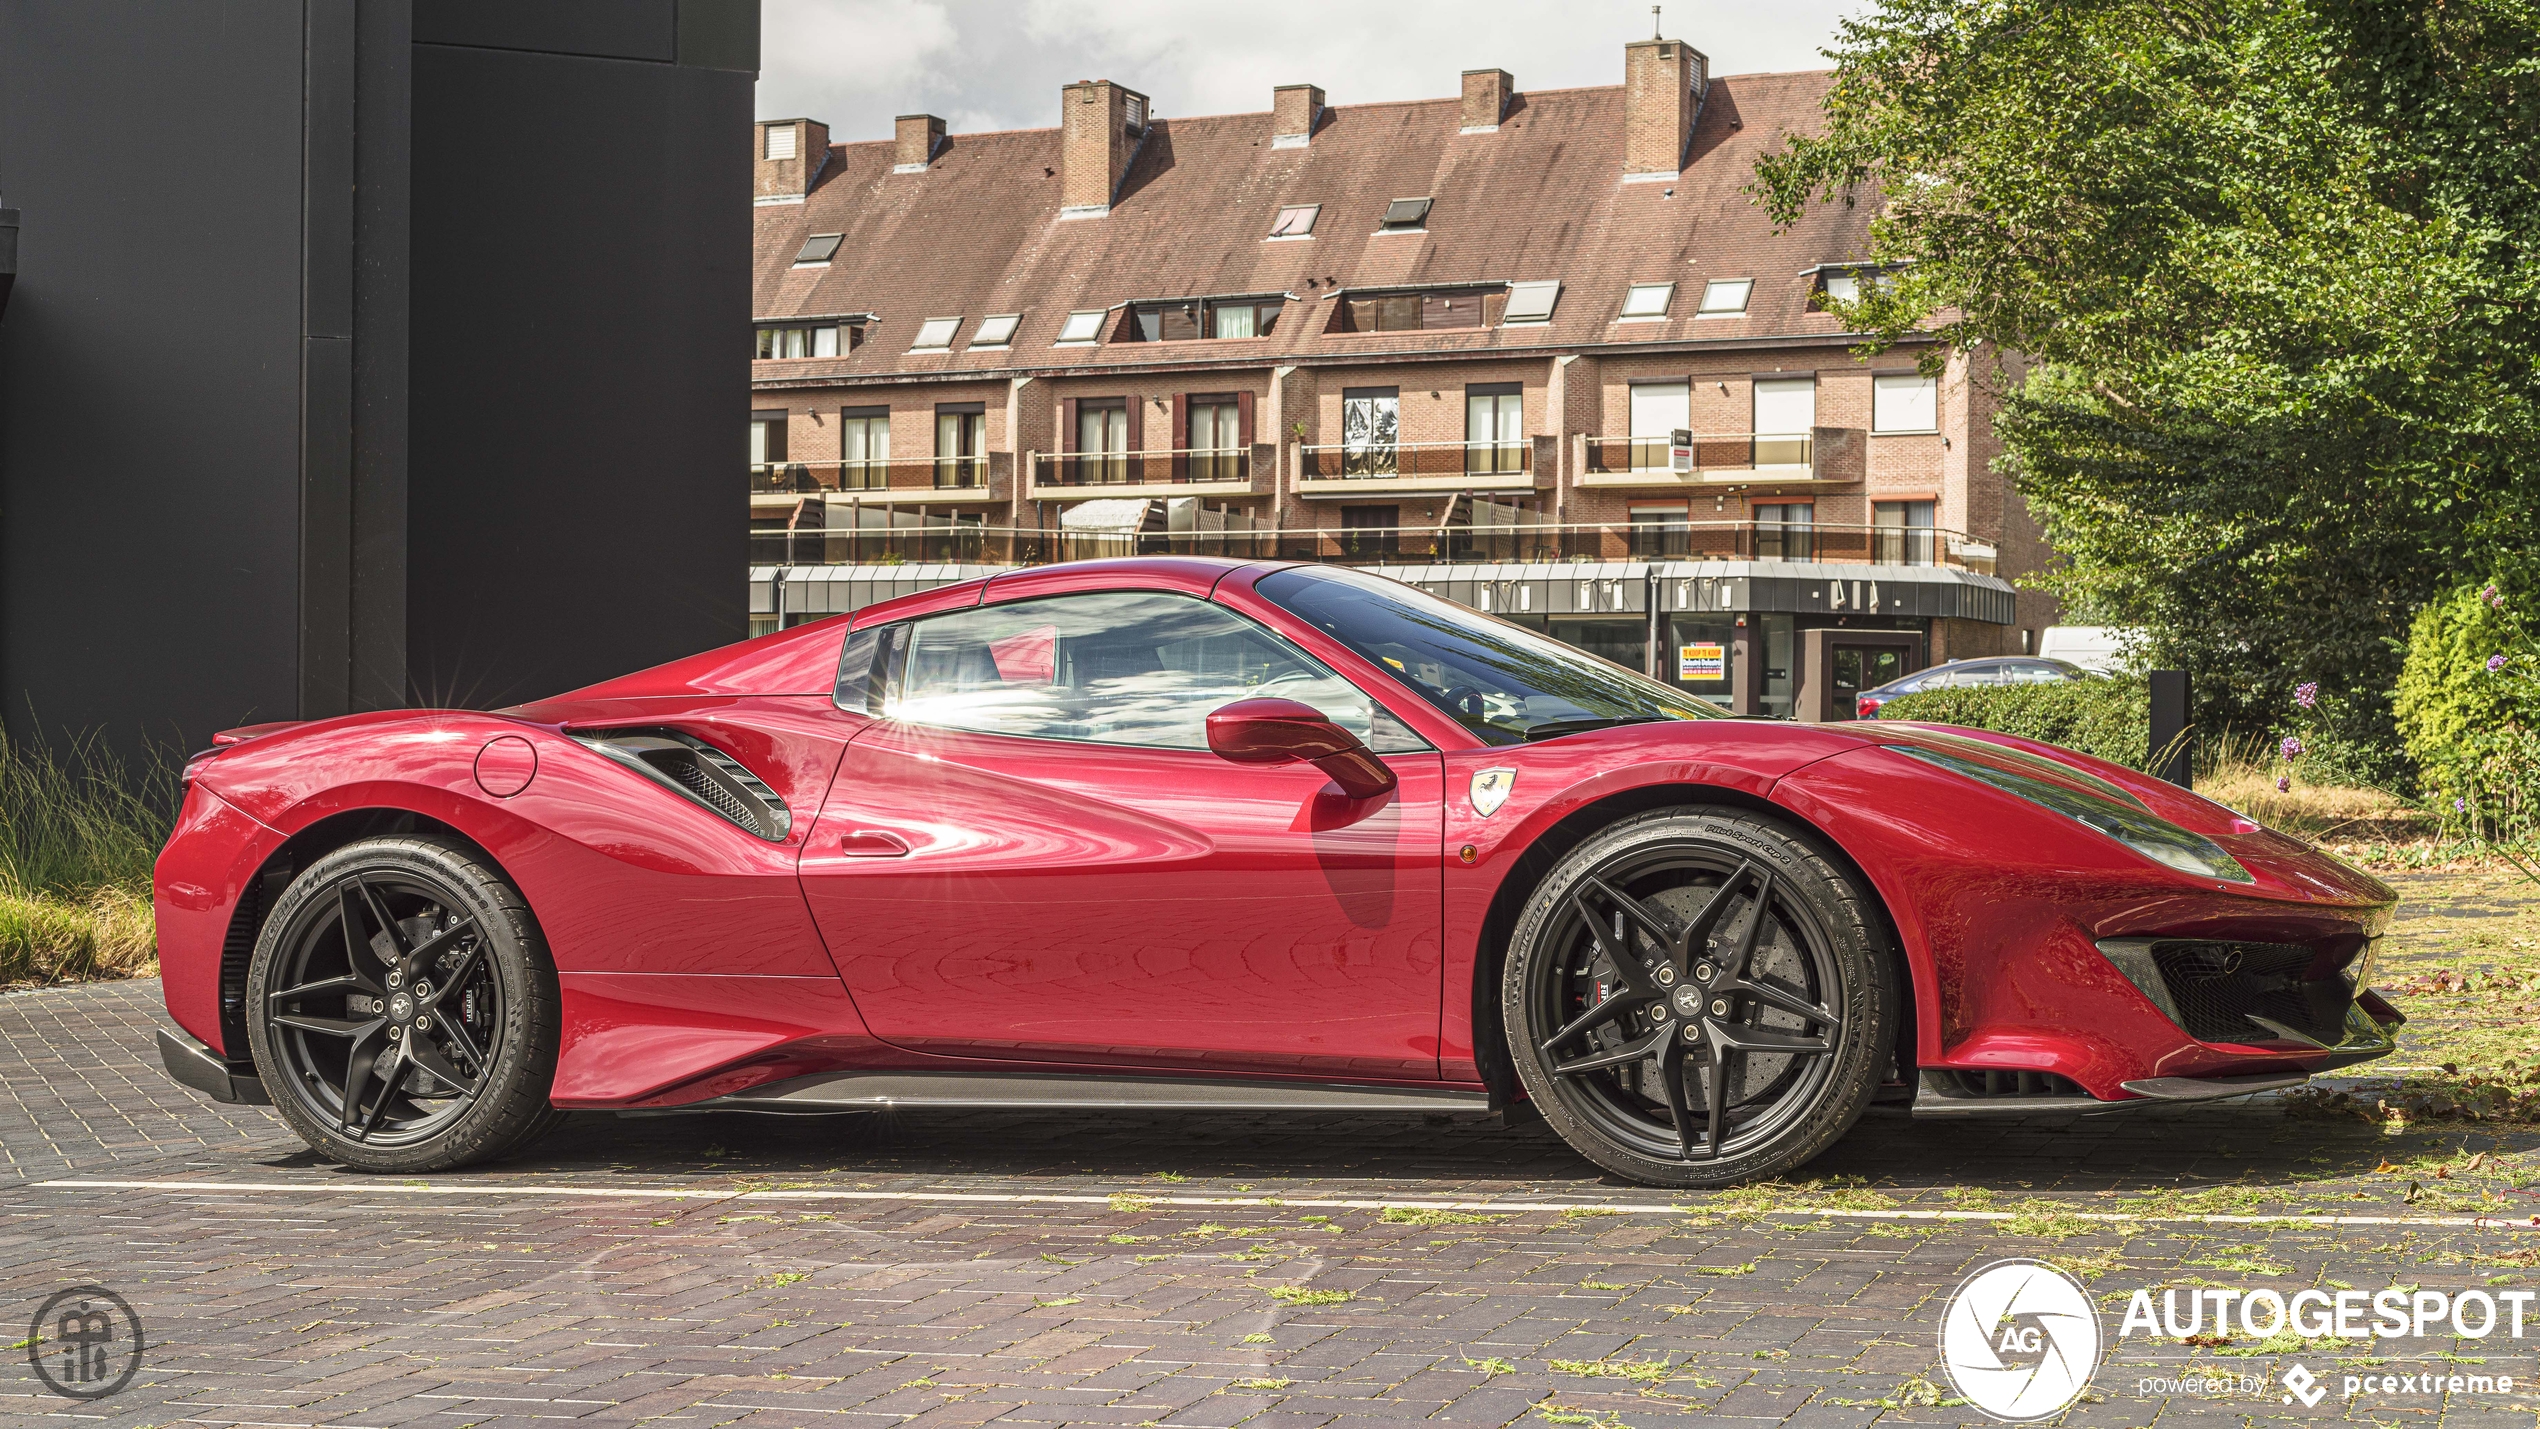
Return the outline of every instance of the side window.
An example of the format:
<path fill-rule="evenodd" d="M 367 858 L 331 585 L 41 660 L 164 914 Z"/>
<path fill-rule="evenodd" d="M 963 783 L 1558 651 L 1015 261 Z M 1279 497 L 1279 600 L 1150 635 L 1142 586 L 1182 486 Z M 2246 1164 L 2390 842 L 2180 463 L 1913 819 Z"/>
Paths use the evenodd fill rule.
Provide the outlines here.
<path fill-rule="evenodd" d="M 1382 753 L 1426 749 L 1426 744 L 1356 688 L 1274 634 L 1220 606 L 1192 597 L 1154 592 L 1107 592 L 1053 597 L 951 612 L 913 622 L 906 630 L 907 652 L 884 713 L 907 722 L 983 733 L 1172 749 L 1205 750 L 1207 714 L 1240 699 L 1274 695 L 1311 705 Z"/>

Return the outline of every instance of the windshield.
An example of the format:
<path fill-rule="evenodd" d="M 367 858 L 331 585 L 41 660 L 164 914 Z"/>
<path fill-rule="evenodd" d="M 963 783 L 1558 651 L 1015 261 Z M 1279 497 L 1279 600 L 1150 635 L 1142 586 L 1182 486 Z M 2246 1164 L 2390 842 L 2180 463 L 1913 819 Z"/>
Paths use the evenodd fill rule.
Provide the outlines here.
<path fill-rule="evenodd" d="M 1547 637 L 1435 597 L 1405 584 L 1339 567 L 1299 567 L 1266 575 L 1255 587 L 1262 595 L 1388 671 L 1410 689 L 1490 744 L 1512 744 L 1614 723 L 1725 717 L 1725 711 L 1671 687 Z"/>

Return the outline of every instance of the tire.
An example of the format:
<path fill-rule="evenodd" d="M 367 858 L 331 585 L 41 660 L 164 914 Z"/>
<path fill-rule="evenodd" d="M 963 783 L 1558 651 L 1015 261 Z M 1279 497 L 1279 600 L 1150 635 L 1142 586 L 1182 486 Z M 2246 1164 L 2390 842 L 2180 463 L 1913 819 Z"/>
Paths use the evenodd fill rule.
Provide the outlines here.
<path fill-rule="evenodd" d="M 518 890 L 477 854 L 430 836 L 364 839 L 320 857 L 285 889 L 259 934 L 247 977 L 248 1026 L 256 1067 L 275 1108 L 313 1150 L 354 1170 L 407 1173 L 444 1170 L 507 1155 L 561 1119 L 548 1101 L 560 1041 L 559 986 L 538 928 Z"/>
<path fill-rule="evenodd" d="M 1779 1175 L 1810 1160 L 1852 1128 L 1888 1069 L 1899 1002 L 1894 962 L 1869 898 L 1814 848 L 1774 820 L 1740 810 L 1668 809 L 1630 817 L 1593 835 L 1551 869 L 1529 900 L 1512 934 L 1501 997 L 1511 1056 L 1533 1104 L 1570 1147 L 1603 1168 L 1642 1184 L 1682 1188 L 1719 1186 Z"/>

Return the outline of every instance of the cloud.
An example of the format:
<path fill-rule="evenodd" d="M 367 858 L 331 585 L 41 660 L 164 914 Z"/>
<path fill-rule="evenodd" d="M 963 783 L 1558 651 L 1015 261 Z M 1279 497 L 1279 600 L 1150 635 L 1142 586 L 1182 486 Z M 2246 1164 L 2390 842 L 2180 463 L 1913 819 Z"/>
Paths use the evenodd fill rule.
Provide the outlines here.
<path fill-rule="evenodd" d="M 1148 94 L 1162 116 L 1267 111 L 1275 84 L 1319 83 L 1334 104 L 1453 96 L 1462 70 L 1497 66 L 1511 71 L 1522 90 L 1618 84 L 1624 43 L 1650 33 L 1648 6 L 1631 0 L 1552 4 L 1515 0 L 1285 0 L 1281 3 L 1189 3 L 1185 0 L 766 0 L 758 104 L 762 118 L 806 115 L 826 121 L 838 141 L 886 138 L 897 113 L 943 114 L 954 132 L 1053 126 L 1061 86 L 1077 79 L 1112 78 Z M 1715 74 L 1819 68 L 1839 18 L 1863 8 L 1867 0 L 1794 0 L 1775 7 L 1670 6 L 1665 30 L 1708 54 Z"/>

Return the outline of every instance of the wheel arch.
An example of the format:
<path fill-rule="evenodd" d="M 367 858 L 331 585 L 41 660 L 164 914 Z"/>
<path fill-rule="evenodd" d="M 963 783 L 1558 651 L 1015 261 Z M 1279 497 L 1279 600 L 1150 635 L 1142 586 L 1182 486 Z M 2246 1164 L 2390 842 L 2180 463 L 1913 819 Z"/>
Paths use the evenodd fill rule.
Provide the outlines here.
<path fill-rule="evenodd" d="M 1827 831 L 1788 808 L 1744 790 L 1719 785 L 1662 782 L 1620 790 L 1579 806 L 1537 836 L 1494 892 L 1480 929 L 1470 992 L 1474 1055 L 1486 1086 L 1497 1101 L 1513 1101 L 1523 1093 L 1509 1049 L 1499 992 L 1511 935 L 1529 898 L 1554 866 L 1579 844 L 1622 819 L 1665 808 L 1726 808 L 1763 815 L 1805 841 L 1865 893 L 1896 980 L 1899 999 L 1895 1046 L 1898 1071 L 1910 1084 L 1916 1065 L 1917 994 L 1915 972 L 1884 893 L 1839 841 Z"/>

